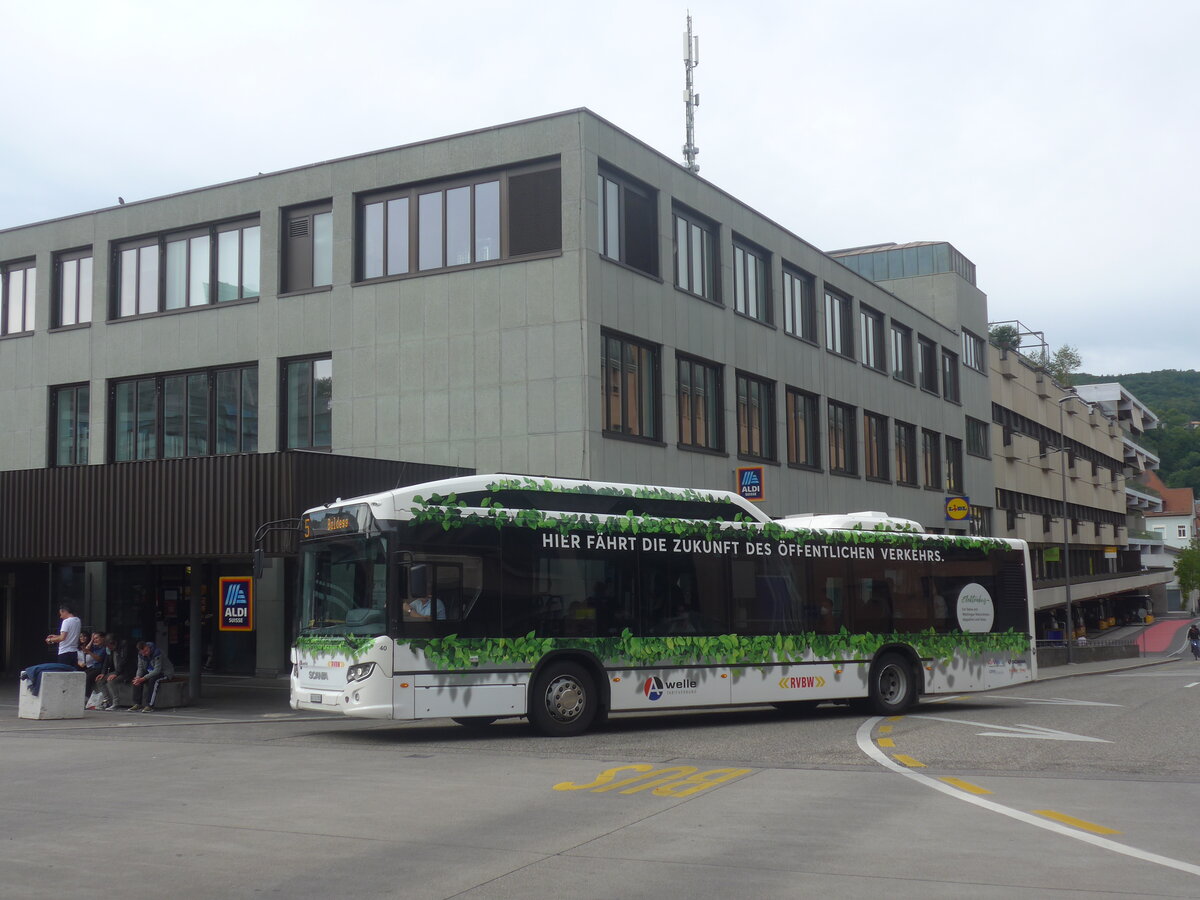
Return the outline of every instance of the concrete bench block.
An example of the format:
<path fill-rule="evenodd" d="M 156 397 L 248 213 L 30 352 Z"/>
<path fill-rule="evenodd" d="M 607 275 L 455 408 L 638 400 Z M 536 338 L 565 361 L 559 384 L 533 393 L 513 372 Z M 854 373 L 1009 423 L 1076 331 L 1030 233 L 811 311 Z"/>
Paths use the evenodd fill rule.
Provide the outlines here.
<path fill-rule="evenodd" d="M 189 680 L 187 675 L 176 675 L 167 680 L 159 681 L 155 703 L 155 709 L 165 709 L 186 706 L 190 704 L 189 688 Z M 132 704 L 133 686 L 127 682 L 122 682 L 118 688 L 118 706 L 128 707 Z"/>
<path fill-rule="evenodd" d="M 38 695 L 32 693 L 29 682 L 21 680 L 18 714 L 20 718 L 33 719 L 53 719 L 84 718 L 86 675 L 82 672 L 44 672 L 41 677 Z"/>

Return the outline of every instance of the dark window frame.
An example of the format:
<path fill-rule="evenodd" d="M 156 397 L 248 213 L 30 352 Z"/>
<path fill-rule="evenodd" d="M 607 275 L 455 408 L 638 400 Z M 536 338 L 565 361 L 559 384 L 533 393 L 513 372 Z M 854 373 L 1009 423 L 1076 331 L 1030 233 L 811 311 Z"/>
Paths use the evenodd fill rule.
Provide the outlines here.
<path fill-rule="evenodd" d="M 333 206 L 332 199 L 284 208 L 280 212 L 280 234 L 279 275 L 280 295 L 284 295 L 326 290 L 332 287 L 333 250 L 332 243 Z M 328 266 L 328 280 L 319 280 L 317 248 L 318 217 L 328 217 L 330 240 Z"/>
<path fill-rule="evenodd" d="M 904 422 L 898 420 L 894 422 L 896 458 L 896 483 L 905 486 L 917 487 L 920 485 L 918 463 L 917 428 L 915 424 Z"/>
<path fill-rule="evenodd" d="M 942 394 L 946 401 L 961 404 L 961 379 L 958 354 L 942 346 L 941 357 Z"/>
<path fill-rule="evenodd" d="M 917 359 L 916 357 L 918 385 L 922 391 L 940 396 L 940 372 L 937 342 L 918 334 L 917 341 Z"/>
<path fill-rule="evenodd" d="M 852 297 L 826 285 L 824 292 L 826 350 L 849 360 L 856 360 L 855 345 L 855 333 L 854 302 Z"/>
<path fill-rule="evenodd" d="M 820 471 L 822 466 L 821 440 L 822 430 L 819 395 L 789 386 L 785 389 L 785 425 L 787 432 L 787 461 L 789 466 Z M 800 439 L 800 423 L 804 426 L 803 440 Z"/>
<path fill-rule="evenodd" d="M 986 459 L 991 459 L 990 444 L 990 424 L 969 416 L 966 419 L 966 453 L 970 455 Z"/>
<path fill-rule="evenodd" d="M 738 369 L 736 373 L 736 416 L 738 435 L 738 456 L 742 459 L 771 462 L 776 462 L 776 423 L 775 398 L 776 382 Z M 759 412 L 757 425 L 753 420 L 751 414 L 756 407 Z"/>
<path fill-rule="evenodd" d="M 677 352 L 675 356 L 676 362 L 676 382 L 678 446 L 683 449 L 717 453 L 725 453 L 723 383 L 724 367 L 720 364 Z M 697 401 L 705 408 L 703 435 L 695 412 Z M 697 394 L 695 389 L 697 372 L 705 375 L 703 392 Z M 708 391 L 710 386 L 716 397 L 710 395 Z M 686 390 L 684 375 L 685 369 L 687 373 Z"/>
<path fill-rule="evenodd" d="M 859 476 L 857 422 L 858 408 L 854 406 L 830 399 L 827 401 L 828 469 L 830 474 L 856 478 Z"/>
<path fill-rule="evenodd" d="M 772 254 L 767 250 L 735 233 L 732 238 L 734 290 L 734 313 L 767 325 L 774 324 L 772 288 Z M 754 278 L 750 270 L 750 260 L 754 261 Z"/>
<path fill-rule="evenodd" d="M 173 314 L 235 303 L 256 301 L 261 297 L 262 233 L 260 216 L 252 215 L 112 242 L 110 246 L 110 286 L 107 312 L 110 322 L 166 314 Z M 237 232 L 237 273 L 236 296 L 221 298 L 220 291 L 223 284 L 220 280 L 222 235 Z M 168 306 L 169 246 L 183 242 L 185 249 L 184 293 L 182 305 Z M 193 240 L 205 238 L 208 258 L 202 271 L 202 281 L 208 294 L 198 303 L 192 295 L 193 277 Z M 250 230 L 256 232 L 258 268 L 257 291 L 247 283 L 247 234 Z M 125 312 L 125 254 L 136 251 L 136 259 L 131 312 Z M 157 268 L 151 285 L 143 277 L 143 263 L 152 257 Z M 154 309 L 144 309 L 143 287 L 154 287 Z"/>
<path fill-rule="evenodd" d="M 662 444 L 662 349 L 660 345 L 606 329 L 601 331 L 602 348 L 600 357 L 601 371 L 603 435 L 641 442 Z M 613 347 L 618 348 L 619 358 L 615 367 L 611 364 Z M 654 405 L 649 411 L 644 409 L 646 399 Z M 635 358 L 631 369 L 629 359 L 631 350 Z M 632 374 L 633 380 L 632 387 L 628 379 Z M 620 374 L 614 377 L 614 367 Z M 645 371 L 648 360 L 650 372 Z"/>
<path fill-rule="evenodd" d="M 54 255 L 53 272 L 53 303 L 51 328 L 70 328 L 90 325 L 94 304 L 94 256 L 92 246 L 59 252 Z M 82 273 L 87 262 L 87 294 L 85 303 Z M 70 264 L 74 264 L 74 277 L 69 281 L 64 274 Z M 68 283 L 72 286 L 72 296 L 67 298 L 65 294 Z M 70 317 L 65 315 L 69 299 Z"/>
<path fill-rule="evenodd" d="M 674 284 L 680 290 L 705 300 L 720 304 L 721 298 L 720 225 L 678 204 L 674 204 L 672 210 L 672 231 Z M 696 238 L 699 234 L 699 260 L 696 259 Z M 685 239 L 681 248 L 680 237 L 681 226 L 685 234 Z M 698 274 L 702 283 L 698 289 L 696 283 Z"/>
<path fill-rule="evenodd" d="M 945 485 L 947 493 L 961 495 L 965 494 L 964 480 L 965 476 L 964 466 L 963 441 L 956 437 L 945 435 L 945 455 L 946 477 Z"/>
<path fill-rule="evenodd" d="M 49 408 L 48 467 L 57 468 L 87 465 L 89 461 L 90 441 L 90 385 L 86 382 L 51 386 L 50 391 Z M 60 416 L 63 400 L 69 393 L 72 397 L 71 435 L 69 441 L 68 461 L 64 461 L 60 445 L 61 434 L 60 425 Z M 82 409 L 79 401 L 82 396 L 84 401 Z"/>
<path fill-rule="evenodd" d="M 280 359 L 279 378 L 279 448 L 286 450 L 297 449 L 331 453 L 333 441 L 332 412 L 333 389 L 335 382 L 332 354 L 327 353 Z M 305 365 L 307 408 L 304 412 L 306 424 L 303 439 L 293 442 L 291 435 L 295 411 L 290 400 L 294 378 L 291 368 Z M 327 415 L 318 413 L 317 405 L 322 395 L 317 386 L 323 377 L 314 373 L 315 364 L 329 362 L 328 393 L 330 408 Z M 329 442 L 321 440 L 322 423 L 327 423 Z"/>
<path fill-rule="evenodd" d="M 24 258 L 0 263 L 0 336 L 10 336 L 32 334 L 35 329 L 37 278 L 36 258 Z M 17 273 L 21 273 L 21 289 L 19 327 L 14 328 L 10 327 L 10 321 L 13 317 L 12 279 Z"/>
<path fill-rule="evenodd" d="M 962 364 L 973 370 L 986 375 L 987 371 L 987 341 L 965 328 L 962 331 Z"/>
<path fill-rule="evenodd" d="M 864 410 L 863 421 L 864 476 L 871 481 L 890 482 L 890 450 L 888 416 Z"/>
<path fill-rule="evenodd" d="M 906 384 L 915 385 L 916 381 L 916 370 L 913 346 L 913 329 L 892 319 L 889 331 L 892 350 L 892 365 L 891 370 L 894 379 Z"/>
<path fill-rule="evenodd" d="M 816 276 L 785 262 L 782 267 L 784 322 L 785 333 L 814 345 L 819 345 L 817 304 L 816 303 Z"/>
<path fill-rule="evenodd" d="M 113 463 L 154 460 L 221 456 L 257 452 L 259 434 L 258 363 L 246 363 L 233 365 L 155 373 L 125 378 L 109 379 L 107 387 L 108 440 L 106 450 L 108 460 Z M 119 428 L 118 397 L 125 385 L 133 385 L 135 407 L 143 389 L 153 391 L 153 448 L 143 453 L 138 445 L 141 438 L 138 416 L 140 411 L 135 408 L 131 439 L 132 455 L 121 455 L 120 446 L 124 430 Z M 218 452 L 222 423 L 230 420 L 222 414 L 219 390 L 220 376 L 236 372 L 239 389 L 239 397 L 233 417 L 237 434 L 236 447 Z M 188 406 L 191 400 L 189 381 L 203 377 L 205 387 L 203 436 L 204 452 L 191 452 L 191 437 L 192 413 Z M 179 413 L 182 431 L 179 435 L 168 434 L 167 381 L 182 380 L 182 397 L 184 404 Z M 246 399 L 241 392 L 248 374 L 254 377 L 253 429 L 244 428 L 248 419 Z M 182 439 L 181 452 L 169 453 L 166 444 L 168 438 Z"/>
<path fill-rule="evenodd" d="M 921 428 L 921 453 L 923 469 L 923 486 L 930 490 L 943 491 L 943 480 L 941 450 L 942 435 L 930 429 Z"/>
<path fill-rule="evenodd" d="M 859 302 L 860 350 L 861 362 L 864 367 L 882 373 L 887 373 L 887 363 L 886 340 L 884 332 L 885 324 L 885 317 L 883 313 Z"/>
<path fill-rule="evenodd" d="M 601 162 L 597 172 L 597 195 L 599 232 L 597 248 L 602 258 L 618 263 L 656 279 L 660 277 L 657 213 L 658 190 Z M 614 190 L 616 209 L 610 209 Z M 616 233 L 611 232 L 615 225 Z M 614 240 L 617 246 L 611 246 Z"/>

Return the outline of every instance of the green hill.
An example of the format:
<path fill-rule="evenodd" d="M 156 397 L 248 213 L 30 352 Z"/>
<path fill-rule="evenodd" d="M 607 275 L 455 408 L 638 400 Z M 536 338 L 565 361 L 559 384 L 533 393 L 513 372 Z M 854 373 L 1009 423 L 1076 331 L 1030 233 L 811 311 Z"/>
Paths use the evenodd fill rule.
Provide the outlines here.
<path fill-rule="evenodd" d="M 1139 441 L 1160 457 L 1159 475 L 1169 487 L 1192 487 L 1200 497 L 1200 428 L 1189 428 L 1187 423 L 1200 420 L 1200 372 L 1193 370 L 1170 370 L 1114 375 L 1075 374 L 1071 380 L 1076 384 L 1118 382 L 1162 419 L 1162 427 L 1147 432 Z"/>

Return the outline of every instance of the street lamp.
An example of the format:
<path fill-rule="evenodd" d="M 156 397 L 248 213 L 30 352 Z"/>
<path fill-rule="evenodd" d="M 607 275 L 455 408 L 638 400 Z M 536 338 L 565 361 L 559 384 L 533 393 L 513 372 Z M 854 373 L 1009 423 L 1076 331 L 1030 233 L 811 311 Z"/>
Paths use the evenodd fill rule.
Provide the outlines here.
<path fill-rule="evenodd" d="M 1065 626 L 1066 630 L 1066 648 L 1067 664 L 1072 663 L 1072 646 L 1074 642 L 1074 632 L 1071 599 L 1071 583 L 1069 554 L 1070 544 L 1070 531 L 1068 515 L 1067 476 L 1067 457 L 1064 415 L 1064 403 L 1079 396 L 1072 392 L 1058 399 L 1060 418 L 1060 464 L 1062 491 L 1063 555 L 1064 577 L 1064 588 L 1066 604 Z"/>

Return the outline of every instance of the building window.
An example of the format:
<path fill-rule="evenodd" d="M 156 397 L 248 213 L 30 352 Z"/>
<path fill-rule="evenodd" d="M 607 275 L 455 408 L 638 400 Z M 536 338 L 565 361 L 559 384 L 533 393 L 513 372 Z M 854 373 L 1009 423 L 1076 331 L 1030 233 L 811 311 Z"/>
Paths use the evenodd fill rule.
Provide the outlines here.
<path fill-rule="evenodd" d="M 971 455 L 990 459 L 990 427 L 988 423 L 967 416 L 966 421 L 966 452 Z"/>
<path fill-rule="evenodd" d="M 960 439 L 947 436 L 945 440 L 946 460 L 946 492 L 960 494 L 964 493 L 963 456 L 963 443 Z"/>
<path fill-rule="evenodd" d="M 828 349 L 840 355 L 854 359 L 854 346 L 852 326 L 852 299 L 826 290 L 825 295 L 826 337 L 826 345 Z"/>
<path fill-rule="evenodd" d="M 734 259 L 734 307 L 737 312 L 766 323 L 772 322 L 769 282 L 769 253 L 735 237 L 733 245 Z"/>
<path fill-rule="evenodd" d="M 918 485 L 916 429 L 914 425 L 897 421 L 895 425 L 895 440 L 896 480 L 898 484 L 913 486 Z"/>
<path fill-rule="evenodd" d="M 771 460 L 775 459 L 774 416 L 774 383 L 745 373 L 737 373 L 737 396 L 738 450 L 739 456 L 756 459 Z"/>
<path fill-rule="evenodd" d="M 957 403 L 961 401 L 959 366 L 958 355 L 943 348 L 941 357 L 942 368 L 943 395 L 946 400 Z"/>
<path fill-rule="evenodd" d="M 257 451 L 258 422 L 257 369 L 254 365 L 193 372 L 155 375 L 113 382 L 110 388 L 110 420 L 113 424 L 111 459 L 115 461 L 180 458 Z"/>
<path fill-rule="evenodd" d="M 1188 537 L 1186 525 L 1177 525 L 1177 538 L 1186 538 Z"/>
<path fill-rule="evenodd" d="M 939 394 L 938 349 L 936 343 L 923 337 L 918 337 L 918 375 L 920 388 L 934 394 Z"/>
<path fill-rule="evenodd" d="M 986 373 L 986 342 L 978 336 L 964 329 L 962 333 L 962 361 L 967 366 L 982 373 Z"/>
<path fill-rule="evenodd" d="M 328 356 L 284 361 L 282 369 L 283 414 L 281 420 L 284 427 L 282 446 L 286 449 L 332 450 L 332 384 L 333 380 L 332 359 Z"/>
<path fill-rule="evenodd" d="M 815 302 L 815 280 L 813 276 L 785 266 L 783 270 L 783 291 L 785 332 L 813 343 L 817 343 L 817 312 Z"/>
<path fill-rule="evenodd" d="M 332 285 L 332 204 L 326 203 L 292 209 L 284 211 L 282 244 L 283 262 L 281 292 L 286 293 Z"/>
<path fill-rule="evenodd" d="M 602 167 L 598 175 L 598 219 L 601 255 L 616 260 L 655 277 L 659 275 L 656 203 L 657 192 L 647 186 Z"/>
<path fill-rule="evenodd" d="M 657 346 L 609 333 L 602 333 L 602 360 L 604 408 L 604 430 L 610 433 L 659 441 L 661 435 L 659 353 Z"/>
<path fill-rule="evenodd" d="M 922 446 L 924 487 L 941 491 L 943 484 L 941 466 L 941 437 L 938 433 L 922 428 Z"/>
<path fill-rule="evenodd" d="M 884 341 L 884 319 L 883 315 L 860 304 L 860 334 L 862 362 L 865 366 L 882 372 L 886 370 L 886 365 Z"/>
<path fill-rule="evenodd" d="M 828 447 L 829 469 L 831 473 L 846 475 L 858 475 L 857 459 L 856 408 L 830 400 L 828 404 Z"/>
<path fill-rule="evenodd" d="M 52 466 L 84 465 L 88 464 L 90 410 L 89 406 L 90 392 L 88 384 L 52 388 L 51 393 L 51 420 L 54 429 L 51 441 Z"/>
<path fill-rule="evenodd" d="M 706 299 L 719 301 L 719 276 L 717 226 L 689 212 L 677 208 L 674 212 L 674 236 L 675 284 L 679 288 Z"/>
<path fill-rule="evenodd" d="M 255 219 L 206 227 L 119 244 L 115 252 L 116 317 L 121 318 L 258 297 L 260 292 L 260 227 Z"/>
<path fill-rule="evenodd" d="M 788 387 L 786 394 L 787 458 L 788 464 L 813 468 L 821 467 L 820 450 L 819 399 L 816 395 Z"/>
<path fill-rule="evenodd" d="M 55 261 L 56 286 L 53 324 L 56 328 L 91 322 L 92 309 L 92 289 L 93 259 L 91 247 L 83 250 L 59 254 Z"/>
<path fill-rule="evenodd" d="M 375 193 L 359 198 L 357 213 L 357 277 L 361 280 L 429 272 L 561 249 L 561 174 L 557 163 L 548 166 L 530 167 Z"/>
<path fill-rule="evenodd" d="M 680 446 L 716 451 L 724 451 L 723 432 L 722 373 L 721 366 L 694 359 L 677 356 L 677 381 L 679 442 Z"/>
<path fill-rule="evenodd" d="M 34 331 L 34 320 L 36 285 L 36 267 L 34 259 L 0 265 L 0 335 L 10 335 Z"/>
<path fill-rule="evenodd" d="M 863 417 L 864 425 L 864 442 L 865 474 L 868 479 L 889 480 L 889 456 L 888 421 L 886 416 L 865 412 Z"/>
<path fill-rule="evenodd" d="M 908 327 L 893 321 L 891 327 L 892 363 L 892 374 L 898 380 L 911 384 L 915 383 L 912 341 L 912 331 Z"/>

